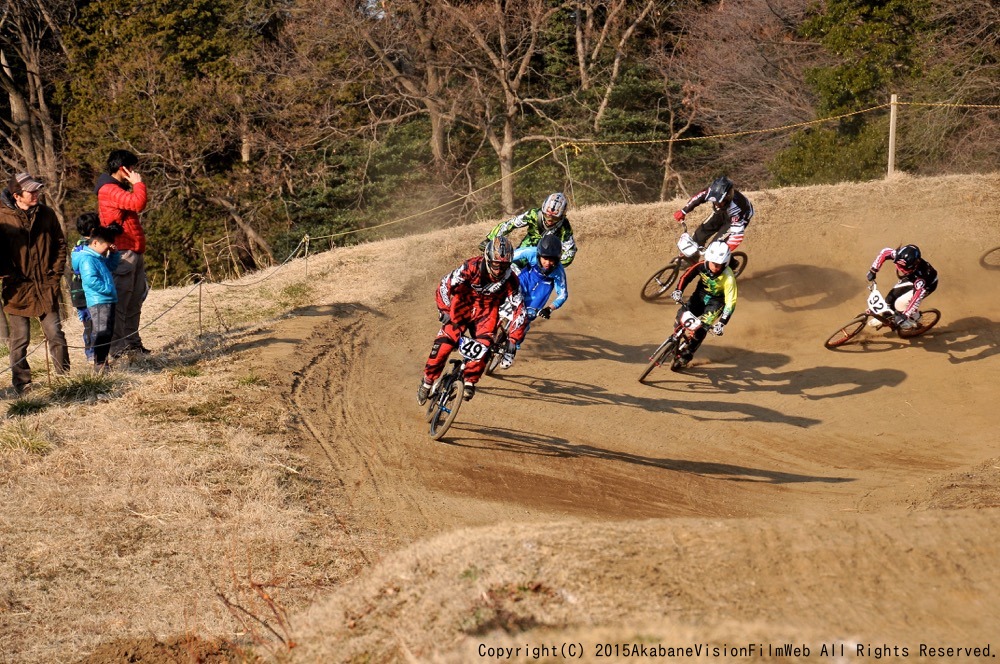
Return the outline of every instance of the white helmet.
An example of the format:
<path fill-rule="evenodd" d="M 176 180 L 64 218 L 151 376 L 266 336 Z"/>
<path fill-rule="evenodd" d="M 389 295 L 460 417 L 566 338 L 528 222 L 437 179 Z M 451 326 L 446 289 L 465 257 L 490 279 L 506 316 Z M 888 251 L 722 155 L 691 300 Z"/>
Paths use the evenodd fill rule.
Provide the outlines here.
<path fill-rule="evenodd" d="M 565 214 L 567 206 L 567 200 L 564 194 L 556 192 L 549 195 L 544 202 L 541 209 L 543 216 L 551 218 L 557 221 L 550 224 L 546 223 L 546 226 L 549 227 L 562 220 Z M 543 222 L 547 221 L 543 217 Z"/>
<path fill-rule="evenodd" d="M 724 265 L 728 264 L 730 257 L 730 250 L 728 244 L 722 241 L 717 241 L 710 244 L 705 251 L 704 258 L 706 262 L 709 262 Z"/>

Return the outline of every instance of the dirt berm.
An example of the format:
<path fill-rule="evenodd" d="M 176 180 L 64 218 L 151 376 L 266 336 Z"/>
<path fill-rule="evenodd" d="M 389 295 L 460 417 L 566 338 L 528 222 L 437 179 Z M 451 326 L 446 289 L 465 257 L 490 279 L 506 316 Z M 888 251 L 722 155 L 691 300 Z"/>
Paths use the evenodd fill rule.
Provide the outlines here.
<path fill-rule="evenodd" d="M 640 301 L 639 288 L 672 255 L 678 228 L 669 216 L 677 204 L 595 207 L 570 211 L 581 249 L 568 271 L 570 298 L 565 308 L 533 327 L 512 369 L 485 379 L 443 442 L 432 441 L 414 393 L 437 325 L 432 297 L 439 278 L 473 253 L 489 223 L 367 245 L 367 264 L 342 277 L 373 285 L 385 296 L 341 301 L 280 325 L 274 336 L 306 340 L 272 346 L 265 360 L 284 383 L 306 451 L 338 491 L 336 509 L 361 558 L 373 562 L 353 583 L 291 618 L 298 644 L 290 653 L 294 661 L 483 661 L 501 659 L 527 660 L 552 654 L 537 647 L 577 644 L 586 660 L 624 660 L 643 653 L 640 647 L 708 647 L 686 661 L 768 660 L 768 648 L 787 643 L 809 648 L 810 658 L 832 661 L 824 644 L 843 661 L 887 656 L 938 659 L 928 647 L 1000 647 L 1000 464 L 996 436 L 1000 273 L 979 264 L 982 253 L 1000 245 L 1000 177 L 982 176 L 915 179 L 904 176 L 888 182 L 748 192 L 757 210 L 743 246 L 751 262 L 739 285 L 738 309 L 723 337 L 709 337 L 692 366 L 682 375 L 658 368 L 644 385 L 636 381 L 650 353 L 669 332 L 675 306 Z M 942 310 L 941 324 L 921 338 L 906 341 L 885 332 L 865 331 L 868 342 L 835 352 L 822 347 L 829 333 L 865 308 L 867 267 L 880 248 L 915 242 L 940 273 L 940 288 L 924 304 Z M 893 282 L 889 265 L 878 282 L 886 290 Z"/>

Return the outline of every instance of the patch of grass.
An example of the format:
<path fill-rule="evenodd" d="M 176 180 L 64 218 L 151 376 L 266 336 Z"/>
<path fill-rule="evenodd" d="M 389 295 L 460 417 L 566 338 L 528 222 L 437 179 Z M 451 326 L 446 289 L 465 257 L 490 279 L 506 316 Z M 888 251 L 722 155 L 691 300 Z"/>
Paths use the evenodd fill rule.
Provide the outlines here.
<path fill-rule="evenodd" d="M 478 579 L 482 571 L 475 565 L 471 565 L 460 574 L 460 578 L 467 580 L 474 581 Z"/>
<path fill-rule="evenodd" d="M 43 411 L 51 404 L 47 399 L 35 397 L 24 397 L 14 400 L 8 405 L 7 416 L 13 418 L 19 418 Z"/>
<path fill-rule="evenodd" d="M 61 380 L 52 387 L 52 394 L 55 399 L 63 401 L 86 401 L 95 399 L 101 395 L 111 394 L 117 391 L 121 384 L 121 380 L 113 375 L 105 373 L 85 373 Z"/>
<path fill-rule="evenodd" d="M 237 383 L 242 386 L 266 386 L 269 384 L 267 380 L 253 372 L 248 375 L 237 380 Z"/>
<path fill-rule="evenodd" d="M 282 305 L 297 306 L 309 303 L 312 292 L 312 286 L 306 283 L 296 283 L 285 287 L 280 291 Z"/>
<path fill-rule="evenodd" d="M 17 419 L 0 427 L 0 450 L 14 450 L 27 452 L 33 454 L 43 455 L 52 449 L 55 441 L 50 433 L 40 428 L 38 424 L 30 424 L 22 419 Z"/>
<path fill-rule="evenodd" d="M 173 368 L 171 371 L 175 376 L 188 377 L 192 377 L 190 378 L 201 376 L 203 372 L 197 365 L 186 365 Z"/>

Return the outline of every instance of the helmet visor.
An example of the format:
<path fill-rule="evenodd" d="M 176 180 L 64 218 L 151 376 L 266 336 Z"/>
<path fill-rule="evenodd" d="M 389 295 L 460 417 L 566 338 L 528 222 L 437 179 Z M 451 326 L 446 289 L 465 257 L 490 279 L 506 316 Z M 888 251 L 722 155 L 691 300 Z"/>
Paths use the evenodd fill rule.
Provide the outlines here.
<path fill-rule="evenodd" d="M 507 271 L 511 263 L 508 261 L 502 261 L 486 260 L 487 267 L 491 275 L 495 277 L 499 277 L 502 274 Z"/>

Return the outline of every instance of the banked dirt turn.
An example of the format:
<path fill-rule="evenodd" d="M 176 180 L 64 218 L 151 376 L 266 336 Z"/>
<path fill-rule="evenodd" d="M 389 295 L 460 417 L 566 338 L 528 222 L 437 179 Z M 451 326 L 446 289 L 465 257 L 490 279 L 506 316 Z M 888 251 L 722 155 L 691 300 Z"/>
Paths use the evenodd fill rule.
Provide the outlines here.
<path fill-rule="evenodd" d="M 477 661 L 481 642 L 635 640 L 637 633 L 681 643 L 788 639 L 909 645 L 931 638 L 1000 649 L 997 555 L 1000 531 L 995 400 L 1000 311 L 995 290 L 1000 273 L 980 266 L 979 255 L 1000 243 L 998 177 L 944 178 L 749 192 L 757 210 L 743 246 L 751 262 L 740 281 L 737 311 L 723 338 L 709 336 L 691 367 L 680 375 L 660 367 L 641 385 L 637 380 L 651 352 L 670 331 L 675 305 L 643 303 L 638 294 L 644 280 L 674 254 L 673 205 L 617 206 L 570 211 L 581 250 L 568 272 L 570 295 L 566 307 L 534 325 L 511 370 L 484 379 L 443 442 L 432 442 L 414 392 L 437 326 L 432 292 L 441 276 L 473 253 L 488 224 L 393 241 L 364 277 L 399 283 L 379 305 L 346 300 L 319 309 L 303 342 L 271 359 L 291 376 L 286 389 L 302 444 L 325 480 L 339 486 L 334 511 L 368 566 L 355 583 L 298 616 L 301 661 L 360 658 Z M 940 273 L 940 287 L 925 303 L 942 311 L 940 325 L 920 339 L 902 340 L 886 332 L 865 331 L 867 342 L 831 352 L 822 346 L 829 333 L 865 308 L 867 266 L 880 248 L 915 242 Z M 884 291 L 893 283 L 891 265 L 878 278 Z"/>

